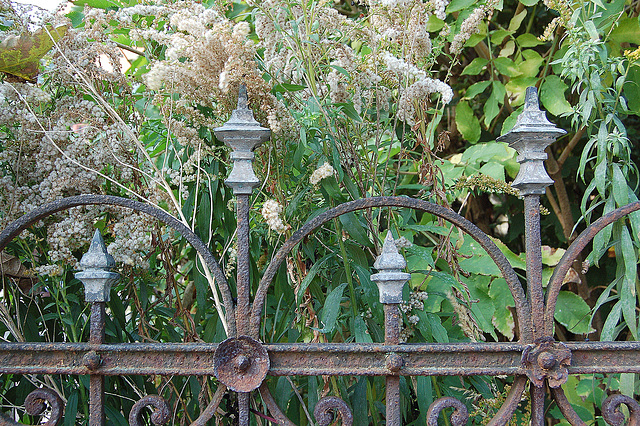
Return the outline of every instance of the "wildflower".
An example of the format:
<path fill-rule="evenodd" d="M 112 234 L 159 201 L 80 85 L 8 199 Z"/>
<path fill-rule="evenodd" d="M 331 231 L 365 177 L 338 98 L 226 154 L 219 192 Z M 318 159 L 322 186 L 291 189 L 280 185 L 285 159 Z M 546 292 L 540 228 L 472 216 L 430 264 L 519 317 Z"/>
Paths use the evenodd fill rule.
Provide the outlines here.
<path fill-rule="evenodd" d="M 275 231 L 279 233 L 283 233 L 287 228 L 287 227 L 283 222 L 279 215 L 282 213 L 283 209 L 281 205 L 277 201 L 273 200 L 268 200 L 264 202 L 261 213 L 268 225 L 270 229 Z"/>
<path fill-rule="evenodd" d="M 334 175 L 335 171 L 333 167 L 327 162 L 326 162 L 313 172 L 309 180 L 312 185 L 316 185 L 323 179 L 330 176 Z"/>

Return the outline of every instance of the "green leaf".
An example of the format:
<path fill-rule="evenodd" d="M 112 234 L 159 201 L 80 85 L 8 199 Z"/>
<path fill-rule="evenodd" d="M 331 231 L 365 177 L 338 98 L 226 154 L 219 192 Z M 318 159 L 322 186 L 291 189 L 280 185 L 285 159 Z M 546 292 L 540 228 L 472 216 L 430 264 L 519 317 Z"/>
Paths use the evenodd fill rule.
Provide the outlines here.
<path fill-rule="evenodd" d="M 490 127 L 492 120 L 498 115 L 499 111 L 499 102 L 495 95 L 495 91 L 492 91 L 492 94 L 487 101 L 484 106 L 484 111 L 485 115 L 484 119 L 484 123 L 487 128 Z M 500 99 L 501 102 L 504 98 Z"/>
<path fill-rule="evenodd" d="M 462 72 L 462 75 L 477 75 L 481 73 L 486 65 L 487 65 L 489 61 L 483 58 L 478 57 L 474 59 L 473 58 L 472 62 L 467 65 Z"/>
<path fill-rule="evenodd" d="M 354 321 L 355 335 L 356 339 L 356 343 L 372 343 L 373 341 L 367 328 L 366 324 L 364 320 L 361 316 L 357 316 Z"/>
<path fill-rule="evenodd" d="M 426 25 L 426 31 L 431 32 L 436 32 L 441 30 L 444 26 L 445 22 L 434 15 L 430 15 Z"/>
<path fill-rule="evenodd" d="M 613 195 L 616 202 L 619 207 L 628 204 L 629 200 L 628 193 L 629 195 L 629 188 L 627 182 L 627 180 L 620 167 L 617 163 L 612 163 L 611 166 L 613 169 Z"/>
<path fill-rule="evenodd" d="M 517 31 L 520 27 L 524 19 L 527 15 L 527 9 L 523 9 L 523 10 L 512 18 L 509 24 L 508 30 L 512 32 L 513 32 Z"/>
<path fill-rule="evenodd" d="M 623 93 L 627 101 L 627 105 L 630 111 L 631 111 L 637 115 L 640 115 L 640 66 L 630 66 L 627 77 L 625 83 L 623 87 Z"/>
<path fill-rule="evenodd" d="M 273 95 L 274 94 L 279 93 L 300 91 L 306 89 L 306 86 L 302 85 L 293 84 L 287 83 L 280 83 L 282 84 L 275 85 L 272 90 Z"/>
<path fill-rule="evenodd" d="M 325 303 L 320 316 L 323 328 L 318 331 L 324 333 L 329 333 L 333 331 L 340 311 L 340 305 L 343 292 L 347 285 L 347 283 L 343 283 L 330 292 L 325 301 Z"/>
<path fill-rule="evenodd" d="M 616 302 L 607 316 L 606 320 L 601 333 L 601 341 L 612 341 L 616 338 L 619 333 L 619 331 L 616 327 L 621 317 L 622 307 L 621 301 Z"/>
<path fill-rule="evenodd" d="M 327 261 L 335 256 L 335 253 L 332 253 L 325 256 L 313 264 L 313 265 L 305 277 L 302 281 L 299 289 L 296 295 L 296 301 L 300 302 L 306 290 L 311 282 L 315 277 L 320 269 Z"/>
<path fill-rule="evenodd" d="M 0 44 L 0 72 L 2 72 L 16 76 L 29 81 L 34 82 L 39 70 L 40 59 L 54 46 L 54 42 L 63 37 L 67 30 L 67 26 L 59 26 L 54 29 L 52 25 L 48 24 L 44 27 L 32 34 L 25 33 L 18 37 L 12 36 L 6 37 Z"/>
<path fill-rule="evenodd" d="M 537 37 L 530 33 L 524 33 L 516 38 L 516 41 L 521 48 L 526 48 L 535 47 L 541 44 L 544 44 L 544 42 L 540 41 Z"/>
<path fill-rule="evenodd" d="M 541 86 L 540 91 L 540 100 L 545 109 L 554 115 L 558 116 L 569 113 L 573 111 L 572 107 L 566 99 L 564 93 L 568 87 L 557 75 L 551 75 L 546 77 Z"/>
<path fill-rule="evenodd" d="M 115 0 L 75 0 L 71 2 L 77 6 L 88 6 L 92 8 L 106 9 L 109 8 L 117 8 L 127 6 L 126 2 Z"/>
<path fill-rule="evenodd" d="M 460 101 L 456 107 L 455 112 L 456 112 L 455 119 L 457 128 L 463 136 L 463 138 L 473 144 L 477 143 L 479 141 L 481 134 L 481 129 L 479 120 L 475 116 L 468 102 L 464 101 Z"/>
<path fill-rule="evenodd" d="M 335 106 L 337 106 L 341 112 L 342 112 L 349 118 L 357 122 L 362 122 L 362 120 L 360 116 L 352 103 L 336 103 Z"/>
<path fill-rule="evenodd" d="M 492 82 L 488 80 L 486 81 L 482 81 L 475 83 L 468 88 L 465 93 L 465 99 L 471 99 L 478 95 L 479 94 L 483 93 L 486 89 L 491 83 Z"/>
<path fill-rule="evenodd" d="M 496 30 L 491 36 L 491 43 L 495 45 L 499 45 L 503 42 L 506 37 L 514 33 L 513 32 L 512 30 L 507 30 L 501 29 L 503 30 Z"/>
<path fill-rule="evenodd" d="M 500 73 L 509 77 L 517 77 L 523 74 L 518 68 L 514 61 L 509 58 L 505 57 L 498 57 L 493 60 L 494 66 Z"/>
<path fill-rule="evenodd" d="M 568 291 L 561 291 L 558 296 L 554 318 L 561 324 L 565 326 L 571 333 L 578 334 L 587 334 L 596 331 L 589 326 L 590 312 L 590 308 L 584 300 L 576 294 Z"/>
<path fill-rule="evenodd" d="M 521 3 L 525 6 L 529 6 L 527 7 L 533 6 L 537 4 L 539 0 L 521 0 L 520 3 Z"/>
<path fill-rule="evenodd" d="M 632 43 L 637 45 L 640 44 L 640 27 L 638 18 L 624 17 L 617 21 L 618 25 L 612 30 L 608 39 L 616 43 Z"/>
<path fill-rule="evenodd" d="M 351 212 L 341 215 L 339 218 L 345 230 L 356 242 L 362 246 L 371 247 L 372 244 L 368 237 L 364 226 L 358 219 L 355 213 Z"/>
<path fill-rule="evenodd" d="M 446 13 L 449 14 L 465 9 L 472 5 L 476 4 L 476 0 L 452 0 L 448 5 L 446 8 Z"/>

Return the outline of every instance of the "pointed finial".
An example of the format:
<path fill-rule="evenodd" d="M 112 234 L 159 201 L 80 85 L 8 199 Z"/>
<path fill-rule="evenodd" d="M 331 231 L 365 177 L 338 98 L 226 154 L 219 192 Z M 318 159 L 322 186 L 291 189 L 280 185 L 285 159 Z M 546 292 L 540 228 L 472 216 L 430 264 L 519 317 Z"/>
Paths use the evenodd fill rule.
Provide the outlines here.
<path fill-rule="evenodd" d="M 395 243 L 392 233 L 388 231 L 384 240 L 381 255 L 376 260 L 373 267 L 380 271 L 387 270 L 397 270 L 399 271 L 406 267 L 406 262 L 403 256 L 399 252 Z"/>
<path fill-rule="evenodd" d="M 238 97 L 237 108 L 239 110 L 244 109 L 248 109 L 248 98 L 246 85 L 242 84 L 239 87 Z"/>
<path fill-rule="evenodd" d="M 406 266 L 406 262 L 403 256 L 399 253 L 392 234 L 388 231 L 383 244 L 382 253 L 377 258 L 373 266 L 380 271 L 376 274 L 371 275 L 371 280 L 377 283 L 379 291 L 379 299 L 382 304 L 398 304 L 402 302 L 402 290 L 405 283 L 410 279 L 411 275 L 402 271 Z"/>
<path fill-rule="evenodd" d="M 525 101 L 524 110 L 535 111 L 540 111 L 539 104 L 537 89 L 534 85 L 526 88 Z"/>
<path fill-rule="evenodd" d="M 92 269 L 111 270 L 115 265 L 115 260 L 108 252 L 100 231 L 96 229 L 88 251 L 81 257 L 80 265 L 83 270 Z"/>
<path fill-rule="evenodd" d="M 110 291 L 112 284 L 116 282 L 119 278 L 119 273 L 109 271 L 115 266 L 115 260 L 108 252 L 101 234 L 99 230 L 96 230 L 90 245 L 89 249 L 82 257 L 80 264 L 82 271 L 76 273 L 75 278 L 79 280 L 84 284 L 85 290 L 85 302 L 107 302 L 110 298 Z"/>

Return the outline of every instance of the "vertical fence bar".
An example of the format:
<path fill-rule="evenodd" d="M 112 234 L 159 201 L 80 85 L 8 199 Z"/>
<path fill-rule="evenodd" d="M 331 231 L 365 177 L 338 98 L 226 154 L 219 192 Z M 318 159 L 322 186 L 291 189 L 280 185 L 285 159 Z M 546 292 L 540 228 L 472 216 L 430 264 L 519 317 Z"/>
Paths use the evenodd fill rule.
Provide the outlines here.
<path fill-rule="evenodd" d="M 105 424 L 104 401 L 104 376 L 97 374 L 91 374 L 90 379 L 89 414 L 89 426 L 101 426 Z M 91 306 L 90 329 L 90 336 L 89 343 L 97 345 L 104 343 L 105 333 L 105 302 L 94 302 Z"/>
<path fill-rule="evenodd" d="M 371 280 L 377 283 L 379 291 L 379 300 L 384 305 L 385 321 L 385 345 L 399 345 L 401 319 L 399 305 L 402 301 L 402 290 L 404 285 L 410 278 L 410 274 L 401 271 L 406 267 L 406 261 L 399 253 L 391 232 L 388 232 L 383 245 L 382 252 L 373 265 L 379 272 L 371 276 Z M 402 367 L 402 357 L 396 353 L 387 354 L 386 365 L 390 373 L 386 378 L 386 425 L 399 426 L 401 422 L 400 397 L 399 388 L 400 378 L 398 373 Z"/>
<path fill-rule="evenodd" d="M 82 282 L 85 288 L 85 301 L 91 303 L 90 330 L 89 342 L 93 345 L 103 344 L 105 340 L 105 303 L 110 300 L 110 288 L 119 278 L 119 274 L 110 271 L 115 265 L 115 259 L 109 255 L 99 230 L 96 230 L 92 239 L 89 250 L 83 256 L 80 262 L 81 272 L 76 273 L 75 277 Z M 97 374 L 90 374 L 89 426 L 101 426 L 105 425 L 104 402 L 104 376 L 98 372 L 101 361 L 99 355 L 94 350 L 83 359 L 86 367 Z"/>
<path fill-rule="evenodd" d="M 229 177 L 225 180 L 225 184 L 232 188 L 236 198 L 237 226 L 237 277 L 236 281 L 237 295 L 236 322 L 238 335 L 245 335 L 249 333 L 250 302 L 251 283 L 250 278 L 250 258 L 249 225 L 250 197 L 255 187 L 260 183 L 254 172 L 252 164 L 254 157 L 253 151 L 270 137 L 270 129 L 262 128 L 254 118 L 252 111 L 248 107 L 248 98 L 245 85 L 241 85 L 239 89 L 237 107 L 232 113 L 232 117 L 221 127 L 214 130 L 216 137 L 233 149 L 231 156 L 233 167 Z M 238 392 L 239 422 L 240 426 L 247 426 L 249 422 L 249 411 L 250 393 Z"/>

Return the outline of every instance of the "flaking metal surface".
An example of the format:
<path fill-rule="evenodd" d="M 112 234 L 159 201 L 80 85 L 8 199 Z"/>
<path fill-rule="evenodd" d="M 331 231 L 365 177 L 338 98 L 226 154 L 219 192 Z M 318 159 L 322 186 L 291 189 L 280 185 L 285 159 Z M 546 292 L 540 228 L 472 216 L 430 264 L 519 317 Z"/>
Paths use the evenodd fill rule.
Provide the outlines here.
<path fill-rule="evenodd" d="M 104 344 L 105 304 L 117 275 L 110 271 L 114 264 L 98 232 L 81 263 L 82 271 L 76 275 L 85 285 L 86 301 L 91 304 L 89 343 L 0 343 L 0 374 L 69 374 L 90 376 L 90 426 L 104 425 L 104 376 L 151 375 L 217 376 L 221 383 L 212 399 L 192 425 L 205 425 L 212 418 L 228 389 L 238 392 L 239 426 L 249 425 L 252 391 L 258 389 L 261 400 L 268 409 L 269 418 L 281 425 L 294 425 L 277 404 L 266 384 L 269 376 L 386 376 L 386 425 L 400 426 L 400 376 L 439 376 L 514 375 L 512 388 L 489 425 L 507 425 L 529 386 L 532 426 L 544 425 L 545 397 L 552 397 L 571 425 L 584 425 L 561 388 L 570 374 L 613 373 L 640 373 L 640 342 L 555 342 L 553 336 L 555 304 L 566 272 L 576 258 L 602 228 L 640 209 L 640 201 L 629 204 L 598 219 L 573 242 L 557 266 L 546 290 L 542 287 L 539 197 L 552 182 L 544 169 L 545 148 L 565 132 L 551 124 L 539 108 L 536 90 L 528 88 L 524 111 L 510 132 L 499 138 L 518 150 L 521 169 L 513 184 L 524 198 L 527 294 L 506 257 L 485 233 L 453 211 L 425 201 L 404 197 L 372 197 L 344 203 L 313 218 L 289 238 L 276 253 L 261 278 L 251 304 L 251 282 L 249 258 L 249 220 L 251 192 L 259 182 L 253 170 L 254 151 L 271 133 L 253 119 L 246 92 L 241 89 L 237 108 L 228 123 L 215 130 L 216 136 L 232 148 L 233 169 L 227 181 L 237 198 L 238 233 L 237 304 L 212 252 L 190 229 L 162 210 L 129 199 L 99 195 L 82 195 L 59 200 L 28 213 L 0 232 L 0 250 L 30 225 L 54 213 L 77 206 L 104 204 L 121 206 L 152 215 L 182 234 L 196 249 L 210 269 L 221 292 L 228 326 L 229 339 L 221 343 L 158 344 L 140 343 Z M 499 268 L 514 298 L 520 341 L 515 343 L 398 344 L 402 317 L 398 308 L 405 282 L 411 277 L 404 270 L 406 264 L 388 233 L 371 279 L 378 284 L 385 315 L 385 339 L 384 343 L 262 344 L 257 340 L 265 298 L 273 277 L 293 248 L 323 224 L 351 211 L 386 207 L 405 208 L 430 213 L 460 228 L 480 244 Z M 35 415 L 48 410 L 47 425 L 59 425 L 65 408 L 57 392 L 44 388 L 33 391 L 24 402 L 28 413 Z M 171 421 L 171 406 L 159 395 L 146 395 L 136 402 L 128 416 L 131 426 L 141 424 L 144 411 L 150 410 L 152 424 L 161 425 Z M 629 425 L 640 426 L 640 404 L 626 395 L 610 395 L 602 405 L 603 418 L 611 425 L 625 423 L 620 407 L 626 405 L 630 413 Z M 345 426 L 354 420 L 349 404 L 336 396 L 327 396 L 316 403 L 314 415 L 319 425 L 329 425 L 339 417 Z M 444 408 L 454 408 L 448 421 L 453 425 L 467 424 L 469 416 L 465 404 L 455 398 L 445 397 L 434 400 L 426 414 L 427 424 L 436 426 Z M 20 424 L 0 413 L 0 425 Z"/>

